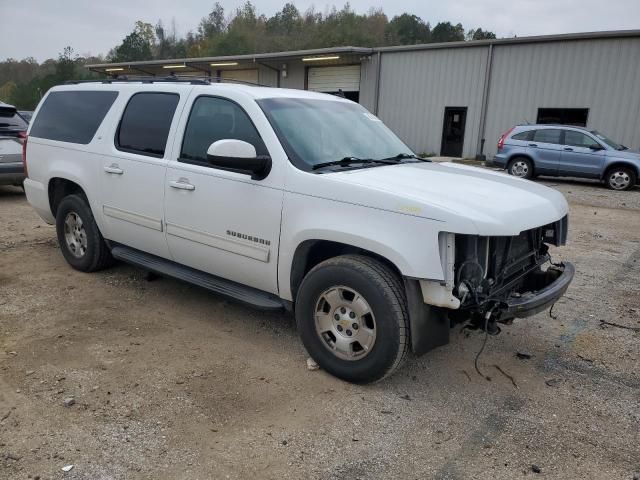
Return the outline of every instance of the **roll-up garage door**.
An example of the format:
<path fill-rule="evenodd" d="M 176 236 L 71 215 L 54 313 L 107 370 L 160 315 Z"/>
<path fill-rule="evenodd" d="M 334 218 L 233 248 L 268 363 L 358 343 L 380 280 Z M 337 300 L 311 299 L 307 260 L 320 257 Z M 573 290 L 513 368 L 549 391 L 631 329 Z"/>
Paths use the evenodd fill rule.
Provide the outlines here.
<path fill-rule="evenodd" d="M 308 90 L 322 92 L 334 93 L 340 90 L 344 92 L 359 92 L 360 88 L 360 65 L 352 65 L 350 66 L 314 67 L 308 69 Z"/>
<path fill-rule="evenodd" d="M 258 69 L 240 69 L 238 70 L 224 70 L 220 73 L 223 80 L 236 80 L 244 82 L 248 82 L 258 84 Z"/>

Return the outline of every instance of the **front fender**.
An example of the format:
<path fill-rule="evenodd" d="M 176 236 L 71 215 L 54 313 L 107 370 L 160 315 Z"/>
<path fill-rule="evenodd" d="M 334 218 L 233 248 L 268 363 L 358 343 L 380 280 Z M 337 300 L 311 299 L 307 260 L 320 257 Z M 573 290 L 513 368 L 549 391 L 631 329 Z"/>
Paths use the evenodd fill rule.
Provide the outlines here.
<path fill-rule="evenodd" d="M 406 277 L 439 280 L 444 279 L 439 250 L 438 233 L 444 224 L 438 221 L 357 205 L 334 201 L 293 193 L 285 193 L 282 221 L 282 236 L 280 246 L 278 276 L 280 296 L 287 300 L 293 301 L 291 289 L 291 273 L 296 250 L 303 242 L 311 240 L 326 240 L 352 246 L 372 252 L 388 260 Z"/>

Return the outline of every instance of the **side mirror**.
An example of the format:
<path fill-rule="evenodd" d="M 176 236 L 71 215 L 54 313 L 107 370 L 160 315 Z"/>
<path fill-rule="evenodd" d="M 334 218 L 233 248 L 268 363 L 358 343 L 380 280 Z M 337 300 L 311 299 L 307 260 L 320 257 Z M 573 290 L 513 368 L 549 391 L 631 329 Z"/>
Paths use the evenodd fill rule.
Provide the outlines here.
<path fill-rule="evenodd" d="M 588 147 L 592 150 L 595 151 L 605 150 L 603 149 L 605 148 L 598 144 L 593 144 Z"/>
<path fill-rule="evenodd" d="M 244 174 L 250 175 L 253 180 L 262 180 L 269 174 L 271 167 L 271 158 L 268 156 L 258 156 L 254 146 L 247 142 L 235 139 L 225 139 L 216 141 L 210 145 L 207 151 L 207 158 L 209 163 L 213 166 L 222 169 Z"/>

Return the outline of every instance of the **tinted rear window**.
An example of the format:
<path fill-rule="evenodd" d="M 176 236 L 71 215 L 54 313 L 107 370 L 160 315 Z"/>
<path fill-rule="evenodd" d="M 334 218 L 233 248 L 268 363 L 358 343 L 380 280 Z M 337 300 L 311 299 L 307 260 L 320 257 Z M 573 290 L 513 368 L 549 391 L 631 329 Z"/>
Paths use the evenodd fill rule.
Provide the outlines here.
<path fill-rule="evenodd" d="M 516 134 L 511 137 L 514 140 L 525 141 L 529 141 L 532 139 L 534 131 L 530 130 L 531 131 L 527 131 L 521 132 Z"/>
<path fill-rule="evenodd" d="M 90 143 L 102 121 L 119 94 L 114 91 L 60 91 L 52 92 L 48 95 L 35 118 L 29 136 L 78 144 L 86 144 Z"/>
<path fill-rule="evenodd" d="M 0 134 L 3 132 L 26 131 L 27 127 L 27 124 L 16 111 L 16 109 L 12 107 L 6 106 L 0 106 Z"/>
<path fill-rule="evenodd" d="M 162 157 L 164 154 L 170 127 L 179 99 L 179 95 L 171 93 L 149 93 L 145 92 L 133 95 L 124 111 L 117 134 L 116 145 L 120 150 L 151 156 Z"/>

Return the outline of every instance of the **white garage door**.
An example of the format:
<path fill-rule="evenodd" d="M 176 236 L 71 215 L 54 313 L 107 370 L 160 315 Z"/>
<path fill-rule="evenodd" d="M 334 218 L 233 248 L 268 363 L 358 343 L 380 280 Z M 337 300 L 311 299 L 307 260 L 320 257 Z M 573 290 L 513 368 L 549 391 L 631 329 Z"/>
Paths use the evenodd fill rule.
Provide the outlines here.
<path fill-rule="evenodd" d="M 223 80 L 236 80 L 258 84 L 258 69 L 242 69 L 240 70 L 222 70 L 221 75 Z"/>
<path fill-rule="evenodd" d="M 308 68 L 308 90 L 322 92 L 337 92 L 341 90 L 345 92 L 359 92 L 360 88 L 360 65 L 354 65 L 350 66 L 322 67 Z"/>

